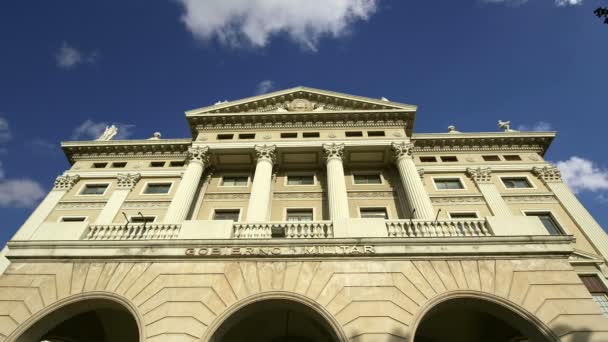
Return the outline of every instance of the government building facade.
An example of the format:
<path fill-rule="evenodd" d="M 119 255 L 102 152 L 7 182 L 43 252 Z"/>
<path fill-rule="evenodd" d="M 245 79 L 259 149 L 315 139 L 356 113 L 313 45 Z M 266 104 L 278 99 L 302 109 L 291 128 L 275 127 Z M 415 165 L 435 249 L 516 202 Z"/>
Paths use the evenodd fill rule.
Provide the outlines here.
<path fill-rule="evenodd" d="M 166 139 L 155 133 L 149 140 L 115 140 L 116 128 L 110 126 L 98 140 L 61 143 L 71 167 L 56 178 L 54 187 L 3 249 L 0 282 L 0 341 L 38 342 L 111 341 L 233 342 L 385 341 L 434 342 L 608 341 L 608 236 L 563 182 L 559 170 L 542 158 L 555 137 L 555 132 L 518 132 L 501 120 L 497 131 L 486 133 L 459 132 L 452 125 L 446 133 L 414 133 L 416 106 L 304 87 L 299 87 L 234 101 L 227 101 L 185 112 L 192 138 Z"/>

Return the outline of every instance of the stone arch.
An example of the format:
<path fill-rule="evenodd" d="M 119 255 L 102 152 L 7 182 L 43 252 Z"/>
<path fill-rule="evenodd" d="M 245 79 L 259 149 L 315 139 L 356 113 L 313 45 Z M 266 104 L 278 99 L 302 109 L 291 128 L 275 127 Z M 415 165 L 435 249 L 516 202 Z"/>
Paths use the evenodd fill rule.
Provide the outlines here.
<path fill-rule="evenodd" d="M 145 341 L 145 336 L 142 324 L 143 320 L 135 305 L 125 298 L 114 293 L 96 291 L 82 294 L 73 295 L 62 299 L 50 305 L 35 313 L 20 325 L 8 336 L 6 341 L 11 342 L 27 342 L 34 341 L 32 337 L 39 334 L 43 334 L 50 329 L 53 329 L 63 322 L 60 316 L 71 315 L 71 317 L 81 314 L 96 308 L 101 304 L 104 308 L 116 308 L 129 315 L 133 320 L 136 326 L 139 342 Z"/>
<path fill-rule="evenodd" d="M 560 340 L 539 318 L 522 307 L 505 299 L 492 294 L 483 292 L 462 290 L 463 291 L 455 291 L 445 292 L 433 298 L 424 304 L 417 313 L 413 322 L 407 342 L 414 342 L 419 329 L 427 316 L 434 310 L 447 303 L 462 300 L 478 301 L 488 307 L 492 307 L 506 314 L 511 315 L 507 324 L 514 322 L 519 329 L 521 324 L 526 331 L 533 330 L 534 336 L 529 340 L 534 342 L 538 341 L 547 342 L 559 342 Z"/>
<path fill-rule="evenodd" d="M 219 330 L 234 316 L 244 309 L 251 306 L 262 302 L 273 301 L 285 301 L 300 305 L 306 308 L 316 315 L 327 324 L 327 326 L 336 341 L 344 341 L 348 340 L 340 324 L 322 305 L 307 297 L 296 293 L 279 291 L 273 291 L 252 295 L 237 302 L 227 309 L 211 323 L 200 341 L 206 341 L 217 342 L 215 337 Z"/>

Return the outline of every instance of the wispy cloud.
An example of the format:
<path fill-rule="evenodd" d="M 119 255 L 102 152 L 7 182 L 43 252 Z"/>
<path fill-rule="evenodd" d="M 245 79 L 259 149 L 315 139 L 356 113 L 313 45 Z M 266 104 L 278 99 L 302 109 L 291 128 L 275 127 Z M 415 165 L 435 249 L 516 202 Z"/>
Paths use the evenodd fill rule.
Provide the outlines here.
<path fill-rule="evenodd" d="M 76 47 L 69 45 L 65 40 L 55 53 L 55 61 L 57 66 L 63 69 L 72 69 L 81 64 L 96 64 L 100 57 L 99 52 L 95 51 L 91 52 L 83 52 L 79 50 Z"/>
<path fill-rule="evenodd" d="M 377 11 L 377 0 L 291 0 L 287 1 L 267 0 L 178 0 L 184 10 L 181 20 L 196 38 L 205 41 L 216 39 L 222 44 L 234 47 L 252 46 L 258 48 L 266 46 L 272 36 L 283 33 L 307 50 L 316 51 L 319 40 L 323 37 L 337 38 L 348 34 L 352 28 L 353 23 L 362 20 L 366 20 Z"/>
<path fill-rule="evenodd" d="M 524 124 L 517 126 L 516 130 L 525 131 L 552 131 L 553 129 L 552 125 L 548 122 L 542 121 L 541 121 L 531 124 Z"/>
<path fill-rule="evenodd" d="M 107 122 L 96 122 L 90 119 L 87 119 L 73 130 L 72 139 L 76 140 L 79 139 L 88 139 L 93 140 L 98 138 L 104 131 L 106 127 L 112 125 Z M 127 139 L 132 135 L 135 125 L 131 124 L 115 123 L 113 124 L 118 128 L 118 132 L 114 139 L 118 140 L 123 139 Z"/>
<path fill-rule="evenodd" d="M 270 80 L 263 80 L 257 84 L 256 89 L 255 91 L 256 95 L 264 94 L 269 92 L 275 88 L 274 82 Z"/>
<path fill-rule="evenodd" d="M 12 136 L 9 127 L 8 121 L 4 118 L 0 116 L 0 143 L 4 143 L 11 139 Z"/>
<path fill-rule="evenodd" d="M 28 179 L 11 179 L 7 180 L 0 180 L 0 207 L 30 207 L 37 203 L 42 198 L 45 196 L 45 192 L 38 182 Z"/>
<path fill-rule="evenodd" d="M 530 0 L 482 0 L 482 1 L 487 3 L 504 4 L 510 6 L 519 6 L 524 4 L 528 2 Z M 581 5 L 583 2 L 583 0 L 554 0 L 555 5 L 560 7 L 567 6 Z"/>
<path fill-rule="evenodd" d="M 577 193 L 585 191 L 600 192 L 608 190 L 608 170 L 599 167 L 591 160 L 575 156 L 572 157 L 564 161 L 558 161 L 556 165 L 562 173 L 562 177 L 573 192 Z"/>

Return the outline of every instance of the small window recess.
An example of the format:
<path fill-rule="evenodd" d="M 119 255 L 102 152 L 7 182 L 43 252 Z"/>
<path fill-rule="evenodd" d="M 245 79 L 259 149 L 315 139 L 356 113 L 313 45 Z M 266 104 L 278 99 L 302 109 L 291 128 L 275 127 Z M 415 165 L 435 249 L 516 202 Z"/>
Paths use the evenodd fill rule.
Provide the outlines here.
<path fill-rule="evenodd" d="M 154 161 L 150 163 L 150 167 L 164 167 L 165 163 L 165 161 Z"/>
<path fill-rule="evenodd" d="M 304 137 L 302 138 L 318 138 L 320 137 L 320 133 L 318 132 L 303 132 L 302 136 Z"/>
<path fill-rule="evenodd" d="M 183 167 L 185 165 L 185 161 L 171 161 L 170 163 L 170 167 Z"/>
<path fill-rule="evenodd" d="M 109 164 L 107 163 L 100 162 L 98 163 L 93 163 L 93 168 L 104 168 Z"/>
<path fill-rule="evenodd" d="M 363 132 L 361 131 L 347 131 L 346 133 L 345 131 L 345 136 L 348 137 L 361 137 L 363 136 Z"/>
<path fill-rule="evenodd" d="M 128 162 L 116 162 L 112 163 L 111 167 L 114 168 L 122 168 L 126 167 L 127 163 Z"/>
<path fill-rule="evenodd" d="M 281 133 L 280 136 L 282 138 L 297 138 L 298 134 L 299 133 L 293 132 L 283 132 L 285 133 Z"/>
<path fill-rule="evenodd" d="M 242 133 L 238 135 L 239 140 L 240 139 L 254 139 L 256 134 L 254 133 Z"/>
<path fill-rule="evenodd" d="M 520 161 L 523 159 L 518 155 L 503 155 L 503 158 L 507 161 Z"/>
<path fill-rule="evenodd" d="M 457 162 L 458 160 L 456 156 L 441 156 L 440 158 L 442 162 Z"/>
<path fill-rule="evenodd" d="M 436 157 L 432 156 L 422 156 L 420 157 L 419 157 L 421 162 L 425 163 L 428 162 L 437 162 L 437 161 Z"/>
<path fill-rule="evenodd" d="M 61 222 L 84 222 L 86 219 L 86 217 L 62 217 L 61 220 Z"/>
<path fill-rule="evenodd" d="M 234 135 L 235 134 L 218 134 L 217 137 L 218 140 L 229 140 L 233 139 Z"/>
<path fill-rule="evenodd" d="M 383 137 L 385 136 L 385 132 L 383 131 L 368 131 L 367 134 L 368 137 Z"/>
<path fill-rule="evenodd" d="M 499 161 L 501 160 L 499 156 L 497 155 L 483 155 L 482 157 L 484 161 Z"/>

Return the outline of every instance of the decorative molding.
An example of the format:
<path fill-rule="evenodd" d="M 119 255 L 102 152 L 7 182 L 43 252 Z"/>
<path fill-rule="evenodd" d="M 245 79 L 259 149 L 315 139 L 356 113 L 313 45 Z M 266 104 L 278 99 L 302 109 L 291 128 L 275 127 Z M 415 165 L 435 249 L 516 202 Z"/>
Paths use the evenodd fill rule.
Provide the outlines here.
<path fill-rule="evenodd" d="M 338 159 L 342 160 L 344 155 L 344 144 L 339 144 L 333 143 L 331 144 L 324 144 L 322 145 L 325 159 L 329 160 L 332 159 Z"/>
<path fill-rule="evenodd" d="M 269 161 L 273 166 L 276 160 L 276 145 L 267 145 L 263 144 L 265 145 L 255 145 L 254 148 L 256 156 L 257 161 Z"/>
<path fill-rule="evenodd" d="M 553 166 L 546 166 L 544 167 L 533 167 L 532 172 L 540 179 L 546 183 L 552 183 L 550 182 L 557 183 L 562 182 L 562 178 L 561 173 L 557 167 Z"/>
<path fill-rule="evenodd" d="M 535 152 L 543 155 L 548 148 L 555 136 L 553 132 L 498 132 L 494 133 L 464 133 L 456 134 L 444 133 L 422 134 L 414 134 L 411 139 L 416 145 L 415 152 L 457 152 L 510 151 Z"/>
<path fill-rule="evenodd" d="M 106 203 L 105 201 L 101 202 L 62 202 L 58 203 L 55 209 L 58 210 L 99 210 L 103 209 Z"/>
<path fill-rule="evenodd" d="M 466 205 L 471 204 L 484 204 L 486 203 L 482 195 L 478 195 L 480 196 L 475 195 L 473 196 L 460 196 L 438 197 L 430 197 L 432 204 L 448 204 L 457 205 L 462 204 Z"/>
<path fill-rule="evenodd" d="M 399 195 L 395 192 L 391 191 L 350 191 L 346 194 L 348 198 L 397 198 L 398 196 Z"/>
<path fill-rule="evenodd" d="M 475 183 L 480 184 L 487 183 L 485 184 L 491 183 L 491 170 L 489 167 L 483 168 L 479 167 L 475 169 L 471 168 L 466 168 L 466 173 Z"/>
<path fill-rule="evenodd" d="M 171 202 L 172 201 L 125 201 L 122 207 L 124 209 L 157 209 L 168 208 Z"/>
<path fill-rule="evenodd" d="M 124 173 L 121 173 L 117 174 L 117 188 L 120 189 L 126 189 L 131 190 L 137 183 L 141 177 L 142 176 L 138 173 L 130 173 L 122 174 Z"/>
<path fill-rule="evenodd" d="M 53 190 L 57 190 L 68 191 L 79 181 L 80 177 L 79 175 L 62 175 L 57 177 L 54 183 L 54 187 Z"/>
<path fill-rule="evenodd" d="M 540 194 L 528 194 L 516 195 L 513 194 L 509 195 L 503 195 L 504 200 L 509 203 L 560 203 L 554 195 Z"/>
<path fill-rule="evenodd" d="M 190 162 L 197 162 L 201 163 L 206 166 L 207 164 L 208 166 L 209 158 L 209 148 L 205 146 L 203 147 L 191 147 L 188 149 L 187 156 L 187 161 Z"/>
<path fill-rule="evenodd" d="M 188 150 L 192 143 L 192 139 L 160 139 L 156 140 L 120 140 L 98 141 L 63 142 L 61 145 L 71 163 L 80 160 L 95 160 L 118 159 L 149 159 L 172 158 L 185 158 Z"/>
<path fill-rule="evenodd" d="M 327 196 L 328 195 L 322 192 L 274 192 L 273 194 L 273 198 L 278 199 L 291 199 L 295 200 L 300 199 L 319 199 L 326 198 Z"/>
<path fill-rule="evenodd" d="M 206 193 L 205 195 L 205 199 L 212 200 L 248 200 L 251 194 L 247 193 Z"/>
<path fill-rule="evenodd" d="M 391 148 L 394 154 L 394 160 L 398 160 L 402 158 L 413 158 L 414 148 L 414 144 L 410 142 L 402 142 L 398 143 L 393 143 L 391 144 Z"/>

